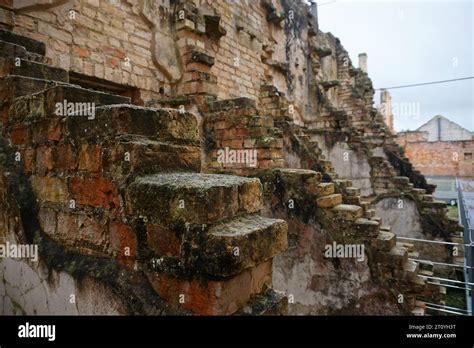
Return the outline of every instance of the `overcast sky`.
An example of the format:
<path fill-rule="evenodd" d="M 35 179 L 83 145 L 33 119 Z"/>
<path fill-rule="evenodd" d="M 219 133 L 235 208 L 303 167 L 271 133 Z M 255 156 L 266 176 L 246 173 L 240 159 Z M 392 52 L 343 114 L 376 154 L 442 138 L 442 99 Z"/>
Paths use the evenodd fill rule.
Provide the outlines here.
<path fill-rule="evenodd" d="M 343 45 L 349 53 L 353 64 L 357 66 L 359 53 L 366 52 L 368 56 L 368 71 L 375 88 L 381 88 L 474 76 L 474 0 L 411 0 L 403 1 L 375 0 L 360 0 L 340 1 L 322 0 L 318 2 L 319 23 L 320 30 L 331 33 L 340 38 Z M 474 79 L 462 81 L 433 85 L 390 90 L 394 106 L 396 130 L 414 130 L 434 116 L 440 114 L 474 132 Z M 377 93 L 375 102 L 379 104 L 379 94 Z"/>

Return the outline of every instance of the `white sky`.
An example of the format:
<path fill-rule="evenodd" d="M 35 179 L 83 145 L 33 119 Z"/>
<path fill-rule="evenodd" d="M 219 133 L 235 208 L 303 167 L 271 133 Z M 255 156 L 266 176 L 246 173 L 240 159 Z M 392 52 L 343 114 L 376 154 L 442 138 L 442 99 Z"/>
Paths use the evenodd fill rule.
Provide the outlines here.
<path fill-rule="evenodd" d="M 378 0 L 359 0 L 343 1 L 323 0 L 318 2 L 318 13 L 320 30 L 333 33 L 338 38 L 349 53 L 353 64 L 357 66 L 359 53 L 364 52 L 368 53 L 368 71 L 375 88 L 389 87 L 474 76 L 474 0 L 422 0 L 400 1 Z M 437 114 L 441 114 L 469 130 L 474 131 L 474 79 L 442 84 L 390 90 L 395 109 L 401 111 L 395 118 L 395 127 L 397 131 L 411 129 L 415 129 Z M 379 96 L 377 92 L 375 103 L 379 104 Z"/>

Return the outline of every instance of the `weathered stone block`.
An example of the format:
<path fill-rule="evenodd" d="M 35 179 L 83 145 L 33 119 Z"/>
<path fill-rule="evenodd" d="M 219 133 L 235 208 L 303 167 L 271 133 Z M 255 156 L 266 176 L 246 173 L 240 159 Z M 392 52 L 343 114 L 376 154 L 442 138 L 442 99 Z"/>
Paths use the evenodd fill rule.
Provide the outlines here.
<path fill-rule="evenodd" d="M 235 216 L 239 212 L 252 213 L 260 209 L 260 202 L 252 205 L 251 200 L 261 195 L 260 186 L 255 183 L 259 179 L 250 179 L 236 176 L 183 173 L 177 174 L 163 174 L 137 178 L 129 187 L 129 204 L 135 214 L 147 216 L 151 221 L 164 226 L 174 223 L 208 224 Z M 161 203 L 156 205 L 156 197 L 161 197 Z"/>
<path fill-rule="evenodd" d="M 394 233 L 384 231 L 380 231 L 378 236 L 374 243 L 376 248 L 381 251 L 385 251 L 387 252 L 391 250 L 396 244 L 396 237 Z"/>
<path fill-rule="evenodd" d="M 119 175 L 142 175 L 163 172 L 175 172 L 182 171 L 187 172 L 191 171 L 195 172 L 200 171 L 201 165 L 201 152 L 199 147 L 190 145 L 175 145 L 168 142 L 160 142 L 137 136 L 122 136 L 116 138 L 117 144 L 107 146 L 104 152 L 104 170 Z"/>
<path fill-rule="evenodd" d="M 1 69 L 3 74 L 8 75 L 17 75 L 40 79 L 51 81 L 69 82 L 69 76 L 67 71 L 59 68 L 55 68 L 44 64 L 33 62 L 29 60 L 24 59 L 20 59 L 19 61 L 11 59 L 0 59 L 0 63 Z"/>
<path fill-rule="evenodd" d="M 361 207 L 353 205 L 340 204 L 335 206 L 332 210 L 336 215 L 339 218 L 348 221 L 354 221 L 362 217 L 363 215 L 363 211 Z"/>
<path fill-rule="evenodd" d="M 45 55 L 45 44 L 36 40 L 23 36 L 19 35 L 7 30 L 0 29 L 0 40 L 3 41 L 13 43 L 24 47 L 28 51 L 40 55 Z"/>
<path fill-rule="evenodd" d="M 230 315 L 236 312 L 243 307 L 252 296 L 258 294 L 263 290 L 265 285 L 270 284 L 272 271 L 272 262 L 268 261 L 241 273 L 231 278 L 210 281 L 203 279 L 188 280 L 176 278 L 163 274 L 149 274 L 148 276 L 154 289 L 162 298 L 173 306 L 186 308 L 199 315 Z"/>
<path fill-rule="evenodd" d="M 32 187 L 37 199 L 41 201 L 46 201 L 56 203 L 60 203 L 67 204 L 69 198 L 67 185 L 65 179 L 56 178 L 50 177 L 32 176 L 30 180 Z"/>
<path fill-rule="evenodd" d="M 287 248 L 288 244 L 287 237 L 288 228 L 285 221 L 265 218 L 255 215 L 254 216 L 242 217 L 211 227 L 207 233 L 204 244 L 199 246 L 194 252 L 203 260 L 204 271 L 216 276 L 228 276 L 237 274 L 241 272 L 246 268 L 253 267 L 262 262 L 272 258 Z"/>
<path fill-rule="evenodd" d="M 342 195 L 340 194 L 332 194 L 322 197 L 318 198 L 316 201 L 318 207 L 323 208 L 332 208 L 342 203 Z"/>

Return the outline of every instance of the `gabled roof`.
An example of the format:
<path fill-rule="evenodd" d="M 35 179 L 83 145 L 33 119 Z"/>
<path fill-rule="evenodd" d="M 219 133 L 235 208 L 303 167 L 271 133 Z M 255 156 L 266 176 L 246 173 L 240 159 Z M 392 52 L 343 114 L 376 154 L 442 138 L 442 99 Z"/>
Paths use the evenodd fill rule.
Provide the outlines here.
<path fill-rule="evenodd" d="M 450 120 L 446 117 L 442 115 L 437 115 L 416 129 L 416 131 L 420 131 L 421 128 L 434 121 L 438 119 L 443 119 L 461 129 L 472 134 L 474 134 L 474 132 L 472 132 L 456 123 Z"/>

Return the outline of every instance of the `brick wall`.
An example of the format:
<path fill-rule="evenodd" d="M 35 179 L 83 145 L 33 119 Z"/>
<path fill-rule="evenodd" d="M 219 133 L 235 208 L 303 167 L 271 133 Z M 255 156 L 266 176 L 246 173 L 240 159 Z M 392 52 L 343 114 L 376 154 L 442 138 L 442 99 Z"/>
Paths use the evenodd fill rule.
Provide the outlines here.
<path fill-rule="evenodd" d="M 17 13 L 15 17 L 15 31 L 43 42 L 47 43 L 47 56 L 52 65 L 89 76 L 107 80 L 124 85 L 137 87 L 144 92 L 143 98 L 149 98 L 157 95 L 164 80 L 163 76 L 154 64 L 151 47 L 152 43 L 152 32 L 150 26 L 141 15 L 136 1 L 111 1 L 86 0 L 82 1 L 69 1 L 61 5 L 42 10 L 35 10 Z"/>
<path fill-rule="evenodd" d="M 418 142 L 422 142 L 427 141 L 427 136 L 428 136 L 427 132 L 413 131 L 409 131 L 411 132 L 401 132 L 397 134 L 396 141 L 399 145 L 403 146 L 407 143 Z"/>
<path fill-rule="evenodd" d="M 272 84 L 287 95 L 299 112 L 304 111 L 309 89 L 308 60 L 306 55 L 308 32 L 307 20 L 308 8 L 296 0 L 238 1 L 182 0 L 175 8 L 167 1 L 157 2 L 156 9 L 150 9 L 151 16 L 147 17 L 139 1 L 135 0 L 120 1 L 77 0 L 53 3 L 49 8 L 34 8 L 16 13 L 14 31 L 47 43 L 47 56 L 51 64 L 74 72 L 124 85 L 138 88 L 144 101 L 162 97 L 206 93 L 215 94 L 221 99 L 247 97 L 257 101 L 262 84 Z M 177 83 L 172 83 L 160 67 L 160 50 L 167 50 L 168 57 L 173 55 L 165 44 L 159 45 L 163 37 L 155 36 L 157 32 L 163 32 L 176 42 L 178 53 L 175 60 L 168 65 L 174 69 L 183 65 L 181 73 L 175 72 L 179 79 Z M 203 18 L 212 15 L 220 17 L 220 27 L 225 31 L 222 37 L 212 37 Z M 190 55 L 197 51 L 210 55 L 212 62 L 207 65 L 196 62 L 190 63 Z M 149 23 L 154 17 L 153 10 L 157 10 L 162 22 L 171 20 L 170 28 L 164 27 L 156 29 L 157 23 Z M 186 11 L 185 19 L 180 18 L 180 9 Z M 197 14 L 192 12 L 193 7 L 199 9 Z M 153 45 L 157 41 L 157 50 Z"/>
<path fill-rule="evenodd" d="M 440 176 L 474 176 L 474 163 L 473 159 L 474 149 L 474 141 L 429 142 L 417 141 L 403 142 L 406 155 L 417 170 L 421 171 L 423 175 Z"/>

